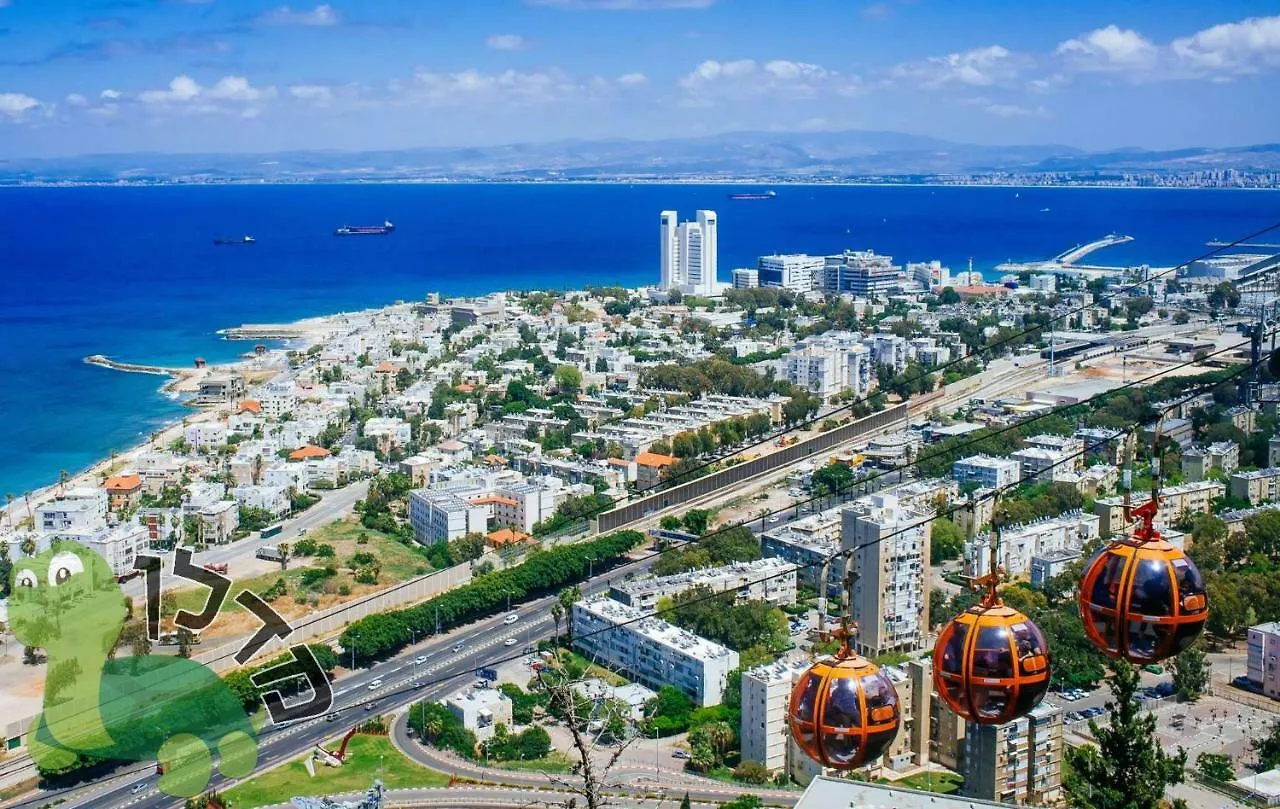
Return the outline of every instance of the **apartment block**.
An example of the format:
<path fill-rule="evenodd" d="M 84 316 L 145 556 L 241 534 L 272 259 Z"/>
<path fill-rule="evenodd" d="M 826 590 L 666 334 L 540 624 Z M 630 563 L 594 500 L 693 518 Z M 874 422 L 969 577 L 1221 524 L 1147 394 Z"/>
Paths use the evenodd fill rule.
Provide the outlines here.
<path fill-rule="evenodd" d="M 1099 536 L 1099 516 L 1074 511 L 1028 523 L 1005 527 L 1002 532 L 1000 565 L 1009 577 L 1019 577 L 1030 574 L 1035 557 L 1062 551 L 1079 552 L 1088 541 Z M 966 575 L 982 576 L 990 572 L 990 547 L 994 537 L 988 533 L 983 533 L 966 543 L 964 551 Z"/>
<path fill-rule="evenodd" d="M 1280 623 L 1269 622 L 1249 628 L 1247 636 L 1247 676 L 1251 683 L 1259 687 L 1266 696 L 1273 698 L 1280 698 Z"/>
<path fill-rule="evenodd" d="M 1233 498 L 1244 499 L 1255 505 L 1280 500 L 1280 468 L 1272 467 L 1248 472 L 1238 472 L 1230 476 L 1230 493 Z"/>
<path fill-rule="evenodd" d="M 930 538 L 931 532 L 927 514 L 902 508 L 896 496 L 880 493 L 842 510 L 841 549 L 852 552 L 853 568 L 857 575 L 852 601 L 853 619 L 858 622 L 860 630 L 856 642 L 857 651 L 870 657 L 893 651 L 913 651 L 924 645 L 928 629 Z"/>
<path fill-rule="evenodd" d="M 656 690 L 665 685 L 671 685 L 687 693 L 697 706 L 708 707 L 721 703 L 729 672 L 739 666 L 739 653 L 711 641 L 696 636 L 657 618 L 649 617 L 642 611 L 605 597 L 599 596 L 574 603 L 572 610 L 573 642 L 583 653 L 604 665 L 617 667 L 641 683 Z"/>
<path fill-rule="evenodd" d="M 1227 487 L 1215 481 L 1201 481 L 1162 488 L 1160 492 L 1161 499 L 1158 521 L 1165 526 L 1172 525 L 1185 512 L 1193 515 L 1199 513 L 1210 513 L 1212 500 L 1226 493 Z M 1104 538 L 1127 527 L 1123 523 L 1124 496 L 1114 496 L 1096 500 L 1094 512 L 1099 518 L 1099 534 Z M 1150 500 L 1149 492 L 1134 492 L 1131 496 L 1131 506 L 1135 507 Z"/>
<path fill-rule="evenodd" d="M 1193 447 L 1183 452 L 1181 458 L 1182 473 L 1185 479 L 1192 482 L 1204 480 L 1214 471 L 1219 471 L 1229 475 L 1239 467 L 1239 445 L 1229 440 L 1211 444 L 1206 447 Z"/>
<path fill-rule="evenodd" d="M 780 661 L 744 671 L 741 676 L 741 712 L 740 727 L 742 760 L 758 761 L 774 773 L 788 768 L 788 751 L 791 747 L 787 721 L 790 698 L 793 686 L 808 667 L 808 661 L 802 659 L 793 661 Z"/>
<path fill-rule="evenodd" d="M 1000 725 L 981 725 L 968 722 L 965 733 L 963 770 L 965 781 L 962 790 L 968 797 L 1011 803 L 1042 805 L 1055 803 L 1061 799 L 1061 771 L 1063 748 L 1063 724 L 1061 708 L 1043 703 L 1028 715 Z"/>
<path fill-rule="evenodd" d="M 975 455 L 957 460 L 952 465 L 952 476 L 961 486 L 975 482 L 980 488 L 1001 488 L 1016 485 L 1021 478 L 1021 463 L 1015 458 L 1000 458 L 984 455 Z"/>
<path fill-rule="evenodd" d="M 1012 453 L 1010 457 L 1018 462 L 1021 482 L 1050 482 L 1071 480 L 1075 474 L 1075 458 L 1069 453 L 1062 450 L 1033 447 L 1027 447 Z"/>
<path fill-rule="evenodd" d="M 765 558 L 750 562 L 743 562 L 721 567 L 689 571 L 664 577 L 649 576 L 620 582 L 611 586 L 609 596 L 613 599 L 649 614 L 655 611 L 658 600 L 701 586 L 708 587 L 718 593 L 733 592 L 739 601 L 764 601 L 777 605 L 793 604 L 796 598 L 796 565 L 777 558 Z"/>

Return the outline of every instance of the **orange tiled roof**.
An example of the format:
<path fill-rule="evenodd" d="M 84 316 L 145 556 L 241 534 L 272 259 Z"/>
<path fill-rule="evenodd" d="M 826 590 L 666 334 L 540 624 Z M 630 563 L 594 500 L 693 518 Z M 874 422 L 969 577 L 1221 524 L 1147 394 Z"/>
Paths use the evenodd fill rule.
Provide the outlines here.
<path fill-rule="evenodd" d="M 494 454 L 491 454 L 484 457 L 485 462 L 491 465 L 508 465 L 509 461 L 505 458 Z"/>
<path fill-rule="evenodd" d="M 400 370 L 400 366 L 397 365 L 388 361 L 384 361 L 375 368 L 375 373 L 395 373 Z"/>
<path fill-rule="evenodd" d="M 459 392 L 466 393 L 472 393 L 475 389 L 475 385 L 468 383 L 462 383 L 455 387 Z"/>
<path fill-rule="evenodd" d="M 289 460 L 302 460 L 327 457 L 331 454 L 329 450 L 313 445 L 307 445 L 290 453 Z"/>
<path fill-rule="evenodd" d="M 261 403 L 257 400 L 251 399 L 242 399 L 239 404 L 238 413 L 250 412 L 256 414 L 260 414 L 262 409 Z"/>
<path fill-rule="evenodd" d="M 488 542 L 495 547 L 497 547 L 509 544 L 523 542 L 530 539 L 530 535 L 507 528 L 494 531 L 487 535 Z"/>
<path fill-rule="evenodd" d="M 124 474 L 108 478 L 105 482 L 104 486 L 110 492 L 127 492 L 140 487 L 142 483 L 140 475 L 136 474 Z"/>
<path fill-rule="evenodd" d="M 636 463 L 640 466 L 655 467 L 661 468 L 675 464 L 678 460 L 675 456 L 664 455 L 647 451 L 639 454 L 636 459 Z"/>
<path fill-rule="evenodd" d="M 518 502 L 513 499 L 496 495 L 487 495 L 468 500 L 473 505 L 502 504 L 512 506 L 517 506 Z"/>

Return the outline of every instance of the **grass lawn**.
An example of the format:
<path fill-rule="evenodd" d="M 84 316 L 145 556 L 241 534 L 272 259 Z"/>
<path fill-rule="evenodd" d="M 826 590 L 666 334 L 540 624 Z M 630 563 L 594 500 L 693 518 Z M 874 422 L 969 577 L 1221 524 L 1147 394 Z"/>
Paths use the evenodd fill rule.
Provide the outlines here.
<path fill-rule="evenodd" d="M 368 790 L 375 778 L 380 778 L 388 788 L 441 787 L 448 785 L 449 776 L 423 767 L 407 759 L 395 748 L 387 737 L 356 735 L 351 740 L 348 747 L 346 763 L 336 769 L 319 762 L 315 763 L 316 777 L 309 777 L 301 758 L 239 784 L 223 795 L 229 809 L 244 809 L 288 802 L 294 796 L 317 796 Z M 331 740 L 325 749 L 332 749 L 336 740 Z"/>
<path fill-rule="evenodd" d="M 907 788 L 941 794 L 949 794 L 958 791 L 963 782 L 963 777 L 952 773 L 920 773 L 893 781 L 881 778 L 877 783 L 892 784 Z"/>
<path fill-rule="evenodd" d="M 221 613 L 240 612 L 249 615 L 235 600 L 235 596 L 244 589 L 261 595 L 272 587 L 278 579 L 284 579 L 288 593 L 277 600 L 277 606 L 294 604 L 296 595 L 303 591 L 301 582 L 304 572 L 311 568 L 322 568 L 330 564 L 337 568 L 337 574 L 323 580 L 305 593 L 319 599 L 318 607 L 323 609 L 429 572 L 434 568 L 420 552 L 381 532 L 366 529 L 354 520 L 337 520 L 311 531 L 307 537 L 319 543 L 328 543 L 334 547 L 336 556 L 330 559 L 315 557 L 290 557 L 288 570 L 277 570 L 249 578 L 235 578 L 232 588 L 220 609 Z M 163 605 L 163 617 L 170 618 L 180 609 L 198 613 L 203 610 L 208 591 L 203 587 L 169 590 Z M 356 552 L 370 552 L 377 558 L 380 570 L 376 585 L 359 584 L 354 581 L 354 572 L 346 565 Z M 340 595 L 339 588 L 345 584 L 348 595 Z M 358 541 L 362 534 L 368 538 L 362 546 Z"/>
<path fill-rule="evenodd" d="M 554 750 L 547 757 L 538 760 L 490 762 L 489 766 L 503 769 L 542 772 L 562 773 L 569 772 L 571 768 L 570 760 L 562 753 Z"/>
<path fill-rule="evenodd" d="M 599 679 L 615 686 L 620 686 L 628 684 L 627 680 L 621 676 L 601 666 L 591 663 L 588 659 L 569 649 L 561 647 L 558 651 L 559 658 L 563 665 L 574 664 L 584 670 L 584 676 Z"/>

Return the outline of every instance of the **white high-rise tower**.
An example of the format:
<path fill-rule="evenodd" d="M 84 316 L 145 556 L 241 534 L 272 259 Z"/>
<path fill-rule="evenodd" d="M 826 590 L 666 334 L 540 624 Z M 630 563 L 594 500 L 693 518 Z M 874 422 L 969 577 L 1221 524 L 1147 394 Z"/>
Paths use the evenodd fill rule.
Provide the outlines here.
<path fill-rule="evenodd" d="M 678 216 L 676 211 L 661 211 L 660 216 L 660 280 L 659 289 L 666 290 L 679 287 L 683 281 L 680 275 L 679 244 L 678 235 Z"/>
<path fill-rule="evenodd" d="M 696 214 L 696 221 L 677 224 L 677 212 L 664 210 L 660 215 L 660 289 L 677 289 L 687 293 L 707 296 L 715 294 L 718 262 L 718 225 L 716 212 L 708 210 L 699 210 Z"/>

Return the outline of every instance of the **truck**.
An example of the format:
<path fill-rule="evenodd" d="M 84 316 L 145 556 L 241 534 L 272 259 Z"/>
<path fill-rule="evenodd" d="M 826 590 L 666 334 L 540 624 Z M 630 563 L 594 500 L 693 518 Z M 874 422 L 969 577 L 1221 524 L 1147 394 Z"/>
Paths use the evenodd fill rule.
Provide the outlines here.
<path fill-rule="evenodd" d="M 257 550 L 255 556 L 260 559 L 277 562 L 282 561 L 283 555 L 277 547 L 272 545 L 264 545 Z"/>
<path fill-rule="evenodd" d="M 263 538 L 267 538 L 275 536 L 281 533 L 283 526 L 278 524 L 261 530 L 259 535 Z"/>

